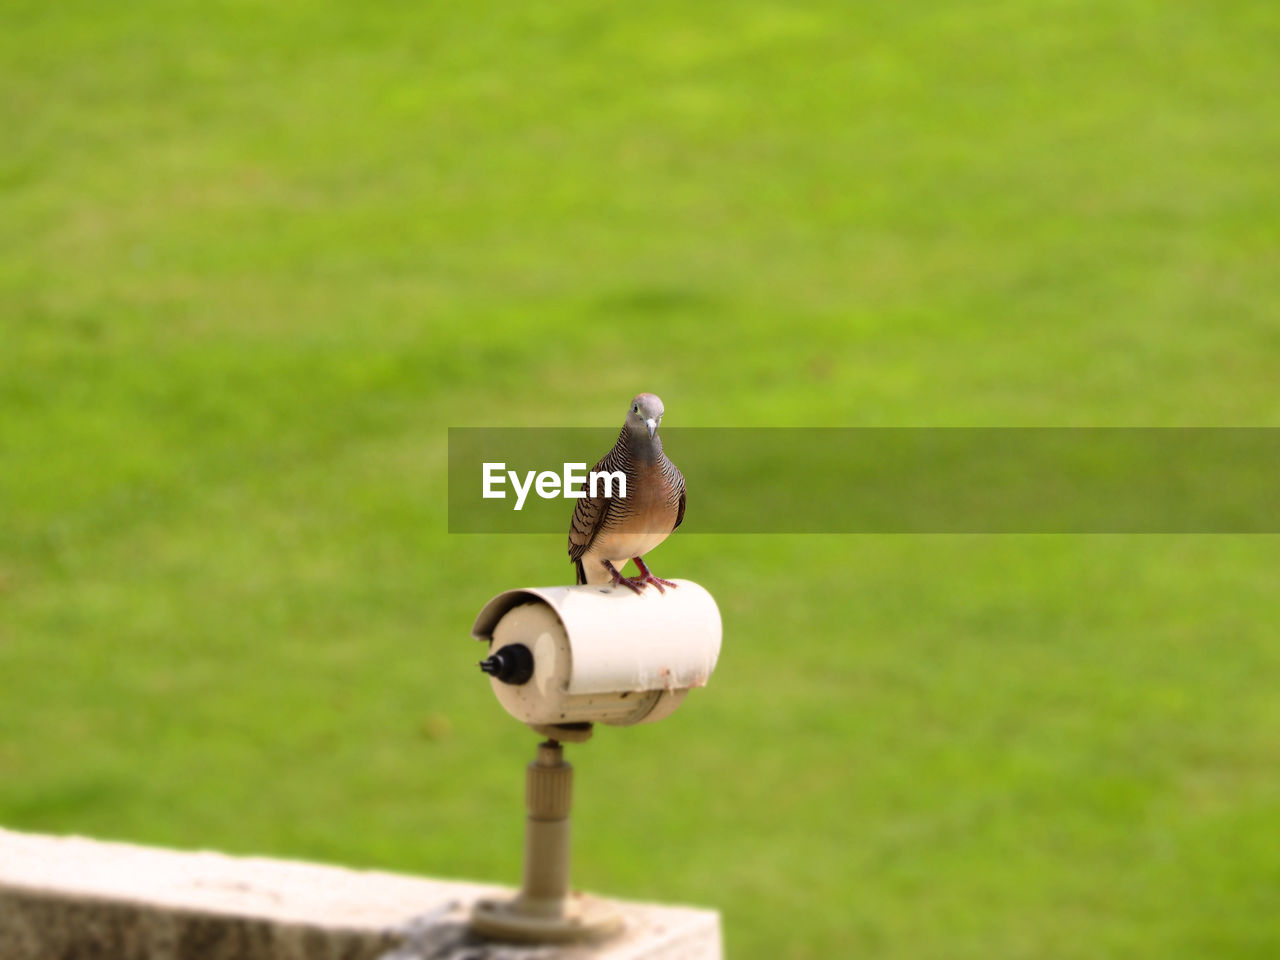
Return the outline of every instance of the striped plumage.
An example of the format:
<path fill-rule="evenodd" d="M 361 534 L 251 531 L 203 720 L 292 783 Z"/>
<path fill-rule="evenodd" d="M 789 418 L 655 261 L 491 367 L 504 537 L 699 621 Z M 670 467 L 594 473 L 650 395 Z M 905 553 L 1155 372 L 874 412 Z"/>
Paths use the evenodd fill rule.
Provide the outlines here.
<path fill-rule="evenodd" d="M 660 591 L 671 582 L 652 576 L 641 557 L 661 543 L 681 523 L 685 509 L 685 480 L 680 472 L 665 454 L 657 430 L 664 412 L 661 400 L 653 394 L 639 394 L 633 401 L 616 444 L 596 465 L 591 472 L 622 472 L 626 478 L 627 497 L 586 496 L 578 500 L 571 523 L 568 543 L 570 560 L 575 563 L 578 584 L 620 583 L 638 592 L 646 583 L 653 583 Z M 619 571 L 629 558 L 635 560 L 641 576 L 637 578 L 622 577 Z"/>

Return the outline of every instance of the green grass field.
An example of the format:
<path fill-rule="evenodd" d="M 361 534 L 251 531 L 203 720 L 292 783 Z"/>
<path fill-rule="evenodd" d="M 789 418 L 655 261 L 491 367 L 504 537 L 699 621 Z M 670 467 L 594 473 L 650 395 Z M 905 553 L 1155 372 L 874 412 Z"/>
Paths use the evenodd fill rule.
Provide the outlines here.
<path fill-rule="evenodd" d="M 444 531 L 447 426 L 615 426 L 636 390 L 662 393 L 669 425 L 1280 425 L 1280 56 L 1280 7 L 1266 2 L 862 3 L 555 4 L 4 3 L 0 51 L 0 825 L 514 883 L 519 871 L 523 767 L 536 741 L 500 711 L 477 672 L 471 617 L 499 589 L 568 579 L 563 536 L 450 536 Z M 651 556 L 657 573 L 701 581 L 722 603 L 726 645 L 713 683 L 662 725 L 602 732 L 578 750 L 575 883 L 602 893 L 721 908 L 730 956 L 749 958 L 1270 958 L 1280 954 L 1280 538 L 1257 536 L 676 536 Z"/>

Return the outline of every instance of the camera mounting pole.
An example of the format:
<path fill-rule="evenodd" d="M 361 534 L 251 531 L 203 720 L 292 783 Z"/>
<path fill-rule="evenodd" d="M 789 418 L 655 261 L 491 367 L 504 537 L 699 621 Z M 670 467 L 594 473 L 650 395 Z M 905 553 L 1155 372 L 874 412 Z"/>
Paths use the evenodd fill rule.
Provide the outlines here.
<path fill-rule="evenodd" d="M 526 783 L 527 816 L 522 884 L 519 894 L 510 901 L 480 900 L 473 909 L 471 923 L 476 931 L 495 938 L 531 942 L 570 942 L 606 936 L 619 928 L 622 919 L 608 902 L 570 892 L 570 821 L 573 769 L 563 758 L 563 749 L 558 739 L 549 739 L 539 744 L 536 759 L 527 766 Z M 590 724 L 562 730 L 565 738 L 581 742 L 590 736 Z M 553 735 L 561 731 L 545 727 L 543 732 Z"/>

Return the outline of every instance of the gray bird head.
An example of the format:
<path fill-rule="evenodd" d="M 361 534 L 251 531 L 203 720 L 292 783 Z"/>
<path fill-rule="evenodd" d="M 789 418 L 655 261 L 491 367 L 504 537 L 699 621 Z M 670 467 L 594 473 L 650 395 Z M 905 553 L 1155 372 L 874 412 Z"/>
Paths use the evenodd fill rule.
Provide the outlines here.
<path fill-rule="evenodd" d="M 641 393 L 634 398 L 628 411 L 626 423 L 629 430 L 636 433 L 647 432 L 648 438 L 653 439 L 660 425 L 664 411 L 663 403 L 657 395 L 650 393 Z"/>

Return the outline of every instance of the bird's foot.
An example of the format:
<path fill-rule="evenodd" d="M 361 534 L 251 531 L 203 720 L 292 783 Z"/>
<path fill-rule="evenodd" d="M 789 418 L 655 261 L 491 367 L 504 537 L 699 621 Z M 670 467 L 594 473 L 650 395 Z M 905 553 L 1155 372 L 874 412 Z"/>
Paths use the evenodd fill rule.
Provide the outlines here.
<path fill-rule="evenodd" d="M 645 581 L 641 579 L 629 578 L 622 575 L 618 569 L 614 567 L 612 563 L 605 559 L 602 563 L 610 574 L 612 586 L 624 585 L 637 594 L 640 594 L 645 585 Z"/>
<path fill-rule="evenodd" d="M 649 583 L 653 583 L 660 593 L 665 593 L 664 586 L 669 586 L 676 589 L 679 585 L 671 581 L 656 577 L 651 572 L 640 557 L 634 557 L 633 560 L 640 572 L 640 576 L 637 581 L 643 585 Z"/>

